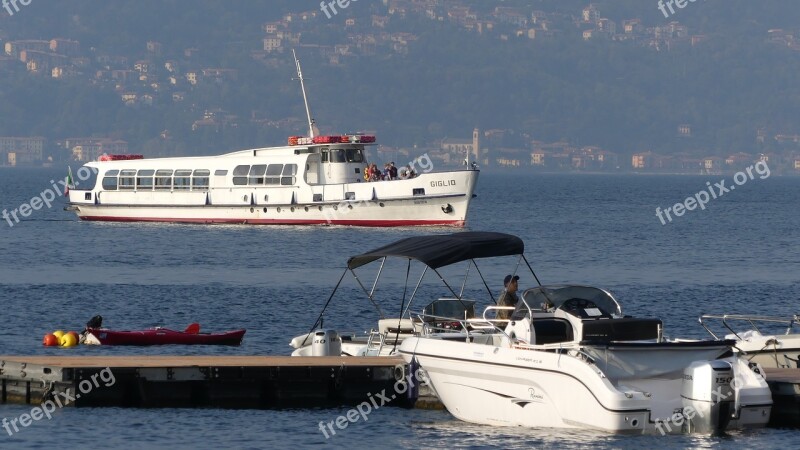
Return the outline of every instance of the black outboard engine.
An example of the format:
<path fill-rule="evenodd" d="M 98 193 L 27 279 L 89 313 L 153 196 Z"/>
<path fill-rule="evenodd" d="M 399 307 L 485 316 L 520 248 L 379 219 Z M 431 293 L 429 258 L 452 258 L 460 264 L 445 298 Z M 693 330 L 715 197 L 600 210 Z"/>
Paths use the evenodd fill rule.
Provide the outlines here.
<path fill-rule="evenodd" d="M 734 373 L 730 363 L 718 360 L 711 361 L 696 361 L 685 368 L 682 386 L 683 420 L 683 431 L 690 433 L 718 434 L 724 431 L 735 414 L 735 393 L 732 383 L 734 379 Z"/>

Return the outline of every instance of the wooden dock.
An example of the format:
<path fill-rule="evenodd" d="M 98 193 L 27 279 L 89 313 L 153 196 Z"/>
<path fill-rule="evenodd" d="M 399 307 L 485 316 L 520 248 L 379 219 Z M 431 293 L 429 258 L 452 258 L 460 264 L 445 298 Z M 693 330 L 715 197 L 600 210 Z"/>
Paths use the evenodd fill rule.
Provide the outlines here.
<path fill-rule="evenodd" d="M 71 406 L 268 408 L 318 406 L 356 405 L 381 392 L 393 400 L 392 405 L 412 407 L 418 390 L 395 385 L 409 376 L 407 364 L 399 357 L 187 356 L 0 356 L 0 403 L 39 404 L 48 400 L 57 400 Z"/>
<path fill-rule="evenodd" d="M 0 356 L 0 403 L 39 404 L 49 400 L 68 406 L 266 408 L 356 405 L 382 395 L 394 406 L 441 409 L 442 405 L 431 393 L 419 392 L 418 380 L 414 380 L 408 367 L 400 357 L 334 357 L 242 356 Z M 784 369 L 764 368 L 765 376 L 772 392 L 774 403 L 769 426 L 784 427 L 800 427 L 800 369 Z M 402 380 L 415 381 L 413 387 Z"/>

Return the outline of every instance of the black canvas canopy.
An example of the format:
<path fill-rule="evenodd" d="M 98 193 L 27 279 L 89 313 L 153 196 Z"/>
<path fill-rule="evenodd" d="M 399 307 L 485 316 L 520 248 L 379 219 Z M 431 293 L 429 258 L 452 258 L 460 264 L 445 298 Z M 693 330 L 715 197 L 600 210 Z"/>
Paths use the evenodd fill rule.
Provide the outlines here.
<path fill-rule="evenodd" d="M 351 257 L 348 261 L 348 269 L 354 269 L 381 258 L 389 256 L 415 259 L 434 269 L 470 259 L 514 255 L 518 255 L 524 253 L 524 243 L 520 238 L 509 234 L 490 232 L 462 232 L 445 235 L 421 236 L 407 238 L 360 255 Z"/>

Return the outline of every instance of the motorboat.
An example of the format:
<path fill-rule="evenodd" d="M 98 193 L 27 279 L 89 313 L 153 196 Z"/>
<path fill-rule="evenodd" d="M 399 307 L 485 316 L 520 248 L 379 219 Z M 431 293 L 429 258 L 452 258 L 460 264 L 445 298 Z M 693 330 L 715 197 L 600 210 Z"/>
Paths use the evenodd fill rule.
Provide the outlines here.
<path fill-rule="evenodd" d="M 350 258 L 344 271 L 309 332 L 293 338 L 290 343 L 293 356 L 325 356 L 334 355 L 357 356 L 386 356 L 396 354 L 399 345 L 405 339 L 419 334 L 429 328 L 457 330 L 466 322 L 469 328 L 485 326 L 481 323 L 473 323 L 476 301 L 464 297 L 464 283 L 459 287 L 450 282 L 439 272 L 438 268 L 466 261 L 465 280 L 472 267 L 478 273 L 491 299 L 492 294 L 477 265 L 477 259 L 493 256 L 511 255 L 518 249 L 516 238 L 507 234 L 490 232 L 460 232 L 451 234 L 408 237 Z M 379 317 L 377 326 L 366 332 L 342 332 L 324 326 L 325 314 L 345 278 L 349 273 L 362 290 Z M 402 289 L 393 291 L 392 300 L 400 304 L 400 316 L 389 317 L 376 299 L 377 289 L 388 260 L 405 260 L 406 283 Z M 425 277 L 434 274 L 447 293 L 427 303 L 421 310 L 424 321 L 411 311 Z M 357 270 L 365 266 L 380 262 L 375 278 L 370 288 L 365 287 Z M 423 269 L 414 287 L 410 291 L 408 275 L 412 261 L 421 262 Z"/>
<path fill-rule="evenodd" d="M 719 315 L 709 314 L 704 314 L 699 317 L 699 322 L 714 339 L 732 339 L 736 341 L 734 349 L 749 361 L 757 363 L 764 367 L 781 368 L 800 368 L 800 333 L 795 332 L 794 325 L 800 324 L 800 315 L 796 314 L 790 317 L 782 317 L 732 314 Z M 723 336 L 716 334 L 710 324 L 712 320 L 719 320 L 728 333 Z"/>
<path fill-rule="evenodd" d="M 577 285 L 542 285 L 524 255 L 524 244 L 516 236 L 496 234 L 495 247 L 487 247 L 483 257 L 493 256 L 494 248 L 503 248 L 495 256 L 517 254 L 539 285 L 524 291 L 516 306 L 487 306 L 481 317 L 461 320 L 460 326 L 442 329 L 432 323 L 446 319 L 419 313 L 418 320 L 424 324 L 422 333 L 405 338 L 398 351 L 411 367 L 420 366 L 427 375 L 427 381 L 449 412 L 458 419 L 479 424 L 597 430 L 613 433 L 717 433 L 735 429 L 763 427 L 768 423 L 772 407 L 770 390 L 758 367 L 732 351 L 734 340 L 668 340 L 664 338 L 662 321 L 654 318 L 635 318 L 624 314 L 620 304 L 609 291 L 597 287 Z M 440 267 L 461 259 L 458 249 L 442 248 L 436 261 L 420 259 Z M 509 318 L 499 320 L 496 316 L 500 310 L 512 311 Z"/>
<path fill-rule="evenodd" d="M 246 330 L 242 329 L 213 333 L 201 333 L 199 324 L 193 322 L 183 331 L 172 330 L 167 328 L 157 327 L 141 330 L 124 331 L 107 329 L 101 326 L 95 327 L 87 327 L 81 334 L 80 343 L 88 345 L 148 346 L 157 345 L 220 345 L 237 346 L 241 344 Z"/>
<path fill-rule="evenodd" d="M 308 108 L 300 63 L 294 56 L 308 116 L 308 136 L 290 136 L 286 145 L 242 150 L 215 156 L 163 158 L 145 158 L 141 155 L 103 155 L 78 169 L 76 177 L 68 176 L 68 210 L 74 211 L 82 221 L 132 221 L 219 224 L 294 225 L 339 225 L 381 227 L 410 226 L 464 226 L 479 174 L 475 166 L 469 165 L 463 170 L 435 170 L 427 153 L 405 163 L 400 161 L 399 173 L 406 166 L 417 175 L 388 180 L 366 180 L 364 174 L 368 159 L 368 147 L 376 145 L 376 137 L 368 133 L 348 133 L 319 135 Z"/>

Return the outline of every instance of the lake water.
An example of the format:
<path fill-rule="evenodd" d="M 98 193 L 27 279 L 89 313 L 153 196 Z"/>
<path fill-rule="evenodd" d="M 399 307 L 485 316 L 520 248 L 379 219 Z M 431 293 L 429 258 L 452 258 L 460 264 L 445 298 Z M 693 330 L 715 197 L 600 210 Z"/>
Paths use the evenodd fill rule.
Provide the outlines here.
<path fill-rule="evenodd" d="M 0 354 L 269 354 L 289 354 L 288 339 L 309 329 L 344 269 L 348 257 L 407 236 L 454 231 L 450 229 L 368 229 L 341 227 L 274 227 L 88 223 L 63 210 L 63 198 L 51 208 L 40 209 L 12 227 L 0 220 L 0 302 L 4 308 L 0 330 Z M 787 315 L 799 312 L 800 177 L 756 178 L 663 226 L 655 214 L 656 207 L 667 208 L 725 178 L 731 186 L 732 176 L 549 175 L 511 172 L 481 174 L 467 229 L 508 232 L 524 238 L 526 257 L 543 283 L 579 282 L 611 289 L 629 315 L 660 317 L 669 337 L 706 337 L 696 318 L 703 313 L 748 313 Z M 407 410 L 385 407 L 326 440 L 317 426 L 346 412 L 348 408 L 258 411 L 169 409 L 66 408 L 49 420 L 41 420 L 11 436 L 0 429 L 0 448 L 34 448 L 94 444 L 109 449 L 139 447 L 201 448 L 364 447 L 576 448 L 585 447 L 630 448 L 794 448 L 800 431 L 769 429 L 720 437 L 684 436 L 617 437 L 587 432 L 496 428 L 463 423 L 442 411 Z M 159 326 L 182 328 L 191 322 L 201 322 L 205 331 L 248 328 L 242 347 L 89 348 L 56 349 L 41 346 L 42 335 L 59 328 L 79 331 L 94 314 L 102 314 L 108 327 L 120 329 Z M 51 186 L 51 180 L 64 176 L 64 169 L 4 169 L 0 171 L 0 204 L 10 212 Z M 346 278 L 326 317 L 326 326 L 362 331 L 375 326 L 376 313 L 352 278 Z M 398 311 L 406 265 L 396 264 L 385 269 L 386 280 L 377 288 L 382 307 L 393 316 Z M 515 270 L 516 258 L 505 258 L 497 262 L 480 262 L 481 271 L 496 292 L 504 275 Z M 434 279 L 428 276 L 418 306 L 433 296 L 447 294 Z M 2 404 L 0 417 L 14 418 L 31 408 Z M 459 288 L 464 273 L 451 268 L 443 272 Z M 467 282 L 466 292 L 480 295 L 481 282 Z M 358 274 L 371 282 L 377 268 L 366 267 Z M 534 284 L 530 274 L 521 276 L 521 289 Z M 412 279 L 420 273 L 418 266 L 411 269 Z"/>

